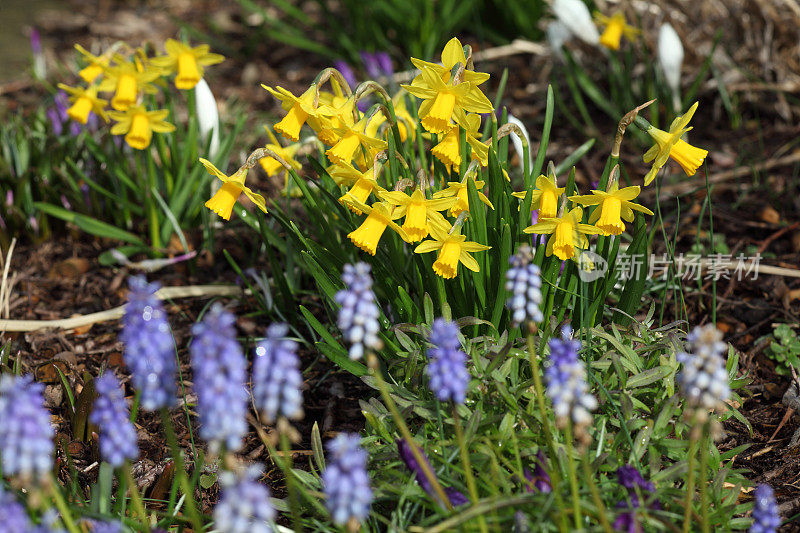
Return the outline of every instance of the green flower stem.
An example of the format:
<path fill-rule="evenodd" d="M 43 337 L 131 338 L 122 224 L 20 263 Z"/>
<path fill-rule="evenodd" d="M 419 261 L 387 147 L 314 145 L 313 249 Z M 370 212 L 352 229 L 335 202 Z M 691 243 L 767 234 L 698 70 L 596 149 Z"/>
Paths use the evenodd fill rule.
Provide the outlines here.
<path fill-rule="evenodd" d="M 292 471 L 291 445 L 287 431 L 279 431 L 279 438 L 282 455 L 278 463 L 284 474 L 286 480 L 286 484 L 289 501 L 289 506 L 291 511 L 293 528 L 297 532 L 303 532 L 302 524 L 300 520 L 300 507 L 298 497 L 298 493 Z M 285 421 L 286 426 L 289 427 L 289 422 Z"/>
<path fill-rule="evenodd" d="M 594 481 L 594 475 L 589 464 L 588 454 L 584 452 L 582 459 L 584 474 L 584 478 L 589 487 L 592 497 L 594 503 L 598 513 L 598 518 L 604 531 L 607 533 L 612 533 L 613 529 L 607 518 L 607 511 L 597 487 Z"/>
<path fill-rule="evenodd" d="M 203 524 L 194 499 L 194 490 L 187 476 L 181 449 L 178 445 L 177 438 L 169 412 L 166 408 L 161 408 L 161 414 L 162 422 L 175 466 L 181 488 L 186 497 L 186 508 L 194 530 L 200 533 L 203 529 Z"/>
<path fill-rule="evenodd" d="M 553 467 L 549 473 L 551 479 L 552 491 L 555 497 L 561 519 L 560 530 L 564 531 L 568 530 L 564 513 L 563 512 L 563 502 L 560 492 L 560 477 L 557 465 L 558 456 L 554 438 L 550 427 L 548 414 L 546 408 L 544 398 L 544 390 L 541 379 L 537 353 L 535 349 L 533 334 L 529 333 L 527 339 L 527 344 L 536 398 L 541 418 L 542 429 L 544 433 Z M 529 327 L 533 327 L 532 323 Z"/>
<path fill-rule="evenodd" d="M 390 411 L 401 434 L 409 446 L 413 455 L 423 472 L 425 476 L 431 484 L 437 496 L 447 508 L 451 512 L 453 509 L 452 504 L 440 484 L 437 477 L 424 457 L 421 451 L 414 441 L 412 436 L 389 392 L 388 388 L 379 370 L 377 356 L 373 353 L 369 353 L 367 356 L 370 374 L 375 378 L 383 399 L 387 407 Z"/>
<path fill-rule="evenodd" d="M 129 487 L 133 507 L 140 520 L 145 532 L 150 532 L 150 526 L 146 510 L 140 493 L 132 472 L 130 463 L 126 462 L 121 469 L 124 478 Z"/>
<path fill-rule="evenodd" d="M 695 476 L 695 467 L 697 448 L 699 438 L 697 434 L 697 430 L 693 428 L 691 432 L 688 461 L 688 468 L 684 508 L 684 514 L 683 533 L 689 533 L 691 527 L 692 505 L 693 507 Z M 690 427 L 694 426 L 696 422 L 696 416 L 692 415 Z"/>
<path fill-rule="evenodd" d="M 710 529 L 708 513 L 707 475 L 709 442 L 708 439 L 708 422 L 703 424 L 702 434 L 699 440 L 700 452 L 700 478 L 699 482 L 700 498 L 700 504 L 702 521 L 701 525 L 703 533 L 709 533 Z"/>
<path fill-rule="evenodd" d="M 61 516 L 61 519 L 67 529 L 70 533 L 80 533 L 80 530 L 75 523 L 70 510 L 60 490 L 58 482 L 54 477 L 47 482 L 49 492 Z"/>
<path fill-rule="evenodd" d="M 573 511 L 574 525 L 576 530 L 582 529 L 582 519 L 579 494 L 578 489 L 577 474 L 575 464 L 572 425 L 570 420 L 565 426 L 564 430 L 565 436 L 568 467 L 568 473 L 570 482 Z"/>
<path fill-rule="evenodd" d="M 456 435 L 459 446 L 466 479 L 471 500 L 473 506 L 477 504 L 479 500 L 477 489 L 474 478 L 468 450 L 456 405 L 453 403 L 453 416 Z M 478 518 L 480 528 L 483 533 L 487 533 L 488 531 L 484 516 L 480 515 Z"/>

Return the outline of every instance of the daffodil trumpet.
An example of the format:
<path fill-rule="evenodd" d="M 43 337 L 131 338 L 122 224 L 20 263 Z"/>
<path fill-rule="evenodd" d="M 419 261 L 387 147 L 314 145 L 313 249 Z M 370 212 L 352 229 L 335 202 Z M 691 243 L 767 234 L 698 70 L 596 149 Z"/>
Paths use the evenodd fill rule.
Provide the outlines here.
<path fill-rule="evenodd" d="M 398 234 L 404 241 L 409 242 L 409 237 L 405 231 L 393 221 L 400 216 L 395 213 L 392 205 L 383 202 L 379 202 L 371 206 L 358 202 L 354 197 L 346 196 L 344 201 L 368 216 L 357 229 L 347 235 L 353 244 L 365 252 L 374 256 L 379 242 L 386 229 L 390 228 Z"/>
<path fill-rule="evenodd" d="M 222 181 L 222 185 L 217 191 L 204 205 L 226 221 L 230 219 L 233 207 L 243 192 L 263 213 L 267 212 L 264 197 L 245 186 L 245 180 L 248 170 L 256 164 L 260 158 L 266 155 L 277 156 L 273 153 L 267 154 L 265 149 L 258 149 L 251 154 L 246 163 L 233 174 L 229 176 L 221 172 L 211 162 L 201 158 L 199 160 L 209 173 Z"/>
<path fill-rule="evenodd" d="M 581 223 L 583 212 L 582 207 L 575 207 L 564 215 L 552 218 L 545 218 L 523 230 L 527 234 L 551 234 L 546 245 L 546 256 L 554 255 L 563 261 L 575 258 L 578 251 L 588 249 L 588 241 L 586 234 L 601 234 L 602 230 L 592 225 Z"/>
<path fill-rule="evenodd" d="M 403 228 L 409 236 L 409 242 L 421 241 L 429 234 L 432 220 L 440 221 L 445 219 L 438 212 L 449 209 L 456 201 L 456 197 L 445 197 L 433 199 L 427 199 L 420 188 L 416 188 L 410 195 L 400 191 L 382 191 L 377 194 L 382 200 L 396 206 L 396 214 L 405 217 Z"/>
<path fill-rule="evenodd" d="M 445 279 L 452 279 L 456 277 L 459 264 L 474 272 L 479 272 L 480 268 L 478 263 L 471 253 L 487 250 L 492 247 L 478 243 L 466 241 L 466 236 L 461 234 L 458 222 L 452 226 L 443 219 L 443 224 L 435 223 L 430 226 L 430 236 L 434 239 L 424 241 L 417 246 L 414 251 L 420 254 L 438 251 L 438 255 L 432 267 L 435 273 Z"/>
<path fill-rule="evenodd" d="M 541 175 L 536 178 L 535 183 L 535 188 L 530 191 L 521 191 L 512 193 L 513 196 L 524 200 L 529 192 L 531 195 L 531 209 L 539 209 L 539 218 L 555 218 L 557 215 L 560 197 L 565 190 L 565 187 L 557 187 L 554 171 L 548 171 L 549 176 Z"/>
<path fill-rule="evenodd" d="M 604 236 L 619 235 L 626 229 L 623 221 L 632 222 L 635 210 L 652 216 L 653 212 L 646 208 L 633 202 L 640 192 L 640 186 L 631 186 L 619 189 L 616 177 L 619 173 L 618 166 L 612 170 L 607 191 L 592 190 L 590 195 L 577 195 L 568 197 L 571 201 L 583 206 L 596 206 L 589 218 L 588 222 L 600 230 Z"/>

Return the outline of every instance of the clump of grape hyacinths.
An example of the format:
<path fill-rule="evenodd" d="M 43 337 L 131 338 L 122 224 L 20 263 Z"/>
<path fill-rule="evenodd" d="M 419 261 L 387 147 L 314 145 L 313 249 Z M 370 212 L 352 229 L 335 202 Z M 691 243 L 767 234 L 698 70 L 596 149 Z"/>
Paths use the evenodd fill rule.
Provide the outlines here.
<path fill-rule="evenodd" d="M 545 369 L 546 392 L 552 403 L 557 425 L 564 428 L 571 421 L 576 438 L 583 443 L 588 443 L 588 435 L 584 430 L 591 422 L 591 411 L 597 408 L 597 399 L 590 393 L 586 380 L 585 363 L 580 360 L 578 353 L 581 347 L 580 341 L 572 338 L 572 328 L 566 325 L 562 330 L 562 339 L 554 338 L 549 341 L 550 353 L 550 365 Z"/>
<path fill-rule="evenodd" d="M 382 348 L 382 342 L 378 335 L 380 328 L 378 320 L 380 313 L 372 287 L 371 267 L 366 263 L 360 262 L 353 265 L 348 264 L 344 266 L 342 279 L 346 287 L 335 295 L 335 300 L 341 307 L 339 311 L 337 322 L 339 328 L 342 332 L 345 340 L 350 346 L 349 355 L 352 360 L 363 358 L 366 350 L 378 350 Z"/>
<path fill-rule="evenodd" d="M 452 401 L 459 404 L 464 403 L 470 376 L 466 366 L 466 355 L 462 350 L 458 335 L 459 329 L 457 323 L 439 318 L 433 322 L 429 339 L 433 346 L 426 351 L 430 362 L 425 370 L 429 378 L 429 387 L 439 401 Z"/>
<path fill-rule="evenodd" d="M 175 376 L 177 367 L 173 339 L 162 302 L 154 294 L 161 286 L 157 283 L 148 283 L 143 276 L 136 276 L 129 279 L 130 292 L 123 320 L 123 329 L 120 337 L 125 346 L 124 351 L 124 359 L 131 372 L 131 383 L 141 394 L 140 404 L 143 409 L 150 410 L 169 407 L 173 404 L 176 393 L 176 383 Z"/>
<path fill-rule="evenodd" d="M 100 450 L 102 458 L 111 465 L 116 468 L 122 467 L 126 461 L 136 459 L 138 455 L 137 432 L 129 417 L 129 412 L 120 383 L 112 372 L 107 371 L 95 381 L 95 387 L 98 395 L 95 401 L 93 410 L 89 420 L 100 429 Z"/>
<path fill-rule="evenodd" d="M 353 531 L 368 516 L 372 497 L 372 493 L 367 472 L 367 455 L 360 445 L 360 437 L 356 434 L 341 433 L 328 443 L 329 462 L 322 476 L 323 487 L 326 497 L 326 505 L 335 524 L 350 527 Z"/>
<path fill-rule="evenodd" d="M 749 533 L 775 533 L 781 522 L 776 501 L 774 495 L 773 489 L 767 484 L 759 484 L 754 491 L 754 507 L 752 515 L 753 519 L 753 523 L 749 529 Z"/>
<path fill-rule="evenodd" d="M 692 353 L 682 352 L 677 355 L 677 360 L 683 364 L 683 370 L 678 375 L 676 380 L 680 387 L 681 395 L 686 399 L 689 406 L 702 418 L 707 417 L 709 411 L 724 406 L 724 402 L 730 398 L 730 388 L 723 355 L 726 350 L 726 345 L 722 340 L 722 334 L 713 324 L 700 327 L 695 327 L 687 337 L 687 341 L 691 348 Z"/>
<path fill-rule="evenodd" d="M 525 244 L 519 248 L 518 253 L 509 259 L 511 266 L 507 271 L 505 289 L 510 295 L 506 301 L 506 305 L 510 311 L 512 323 L 518 325 L 526 321 L 538 323 L 544 319 L 539 306 L 542 302 L 540 268 L 532 262 L 533 256 L 531 247 Z"/>
<path fill-rule="evenodd" d="M 297 355 L 298 343 L 288 338 L 288 325 L 281 323 L 269 325 L 264 339 L 256 347 L 253 365 L 252 386 L 255 405 L 269 424 L 281 416 L 290 419 L 298 419 L 303 417 L 301 386 L 303 382 L 299 359 Z"/>
<path fill-rule="evenodd" d="M 45 408 L 43 393 L 44 386 L 40 383 L 34 382 L 31 376 L 16 377 L 4 374 L 0 379 L 0 443 L 0 456 L 3 472 L 7 476 L 18 477 L 24 480 L 43 480 L 53 468 L 54 430 L 50 422 L 50 412 Z"/>
<path fill-rule="evenodd" d="M 215 303 L 206 314 L 201 322 L 195 324 L 192 329 L 194 338 L 190 346 L 191 361 L 194 377 L 195 390 L 198 396 L 197 409 L 200 420 L 199 435 L 208 442 L 210 453 L 218 453 L 223 444 L 230 451 L 238 450 L 247 431 L 246 417 L 248 405 L 246 360 L 239 344 L 236 339 L 235 318 L 233 314 L 225 310 L 221 304 Z"/>
<path fill-rule="evenodd" d="M 230 472 L 223 472 L 220 476 L 222 491 L 220 499 L 214 510 L 215 530 L 225 533 L 271 533 L 275 531 L 271 523 L 275 517 L 275 511 L 270 502 L 270 493 L 268 488 L 258 481 L 262 471 L 261 467 L 257 465 L 252 465 L 238 476 Z"/>

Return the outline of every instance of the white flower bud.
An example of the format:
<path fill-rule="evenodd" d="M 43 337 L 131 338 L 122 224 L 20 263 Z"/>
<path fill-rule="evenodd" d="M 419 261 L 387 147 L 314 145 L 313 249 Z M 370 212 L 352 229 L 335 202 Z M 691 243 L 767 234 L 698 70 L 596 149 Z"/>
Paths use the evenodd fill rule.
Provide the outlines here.
<path fill-rule="evenodd" d="M 599 41 L 599 34 L 586 5 L 580 0 L 555 0 L 552 7 L 553 11 L 560 22 L 568 28 L 573 35 L 592 45 L 596 45 Z"/>
<path fill-rule="evenodd" d="M 208 142 L 208 135 L 211 135 L 208 158 L 213 160 L 219 149 L 219 115 L 216 101 L 214 96 L 205 80 L 201 79 L 196 85 L 194 89 L 195 93 L 195 106 L 199 124 L 200 136 L 204 143 Z"/>
<path fill-rule="evenodd" d="M 684 50 L 680 39 L 674 28 L 668 23 L 663 23 L 659 31 L 658 42 L 658 62 L 674 95 L 677 95 L 680 87 L 681 67 L 684 56 Z"/>

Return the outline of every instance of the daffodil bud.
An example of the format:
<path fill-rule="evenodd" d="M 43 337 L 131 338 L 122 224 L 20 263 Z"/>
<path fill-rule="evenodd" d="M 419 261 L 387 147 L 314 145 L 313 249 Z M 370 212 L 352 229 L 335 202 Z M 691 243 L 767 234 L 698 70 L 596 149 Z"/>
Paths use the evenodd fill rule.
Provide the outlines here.
<path fill-rule="evenodd" d="M 660 27 L 658 39 L 658 62 L 674 95 L 677 95 L 680 87 L 681 67 L 684 55 L 684 50 L 680 39 L 674 28 L 669 23 L 665 23 Z"/>
<path fill-rule="evenodd" d="M 554 13 L 560 22 L 570 30 L 570 32 L 587 43 L 594 45 L 599 42 L 599 35 L 586 4 L 580 0 L 555 0 L 552 7 Z"/>
<path fill-rule="evenodd" d="M 562 48 L 565 43 L 571 39 L 572 33 L 568 27 L 558 20 L 554 20 L 547 25 L 546 32 L 547 41 L 554 54 L 561 59 L 563 57 Z"/>
<path fill-rule="evenodd" d="M 509 135 L 510 138 L 515 150 L 519 156 L 520 162 L 520 167 L 524 169 L 524 158 L 525 156 L 522 141 L 517 135 Z M 510 124 L 514 124 L 520 128 L 529 146 L 530 146 L 530 137 L 526 128 L 521 121 L 510 113 L 507 114 L 507 122 Z M 528 155 L 530 164 L 532 164 L 533 160 L 530 152 Z"/>
<path fill-rule="evenodd" d="M 195 103 L 201 137 L 204 143 L 208 141 L 208 135 L 211 134 L 208 157 L 213 159 L 219 150 L 219 115 L 216 101 L 205 79 L 200 79 L 194 87 L 195 93 Z"/>

